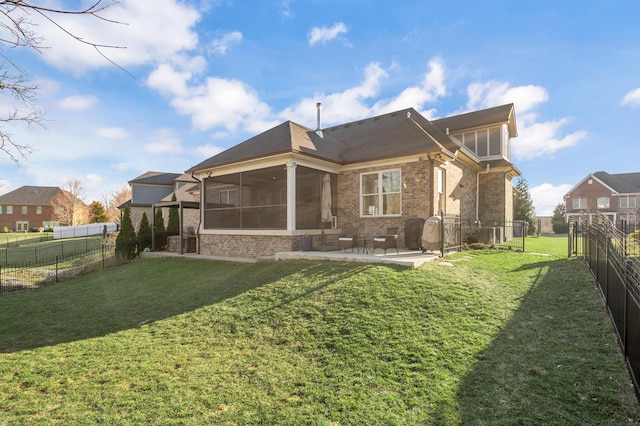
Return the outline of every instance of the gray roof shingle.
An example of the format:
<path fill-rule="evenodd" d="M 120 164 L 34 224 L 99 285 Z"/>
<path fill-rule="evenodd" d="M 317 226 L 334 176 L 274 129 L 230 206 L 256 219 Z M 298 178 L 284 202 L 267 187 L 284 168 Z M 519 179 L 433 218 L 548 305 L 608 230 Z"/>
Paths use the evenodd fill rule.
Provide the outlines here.
<path fill-rule="evenodd" d="M 214 156 L 189 169 L 187 173 L 233 163 L 282 153 L 297 152 L 320 158 L 343 165 L 388 158 L 420 154 L 428 154 L 445 150 L 454 153 L 462 147 L 453 138 L 449 137 L 437 122 L 446 124 L 450 127 L 461 125 L 465 119 L 467 128 L 482 124 L 502 123 L 510 120 L 515 125 L 513 113 L 513 104 L 502 106 L 431 122 L 414 109 L 410 108 L 328 128 L 322 130 L 323 138 L 307 127 L 288 121 L 253 137 Z"/>
<path fill-rule="evenodd" d="M 598 179 L 617 192 L 622 194 L 627 193 L 640 193 L 640 173 L 634 173 L 612 174 L 602 171 L 592 174 Z"/>
<path fill-rule="evenodd" d="M 1 196 L 0 197 L 0 204 L 5 205 L 47 205 L 51 203 L 51 201 L 59 192 L 64 191 L 58 187 L 30 186 L 23 186 Z"/>

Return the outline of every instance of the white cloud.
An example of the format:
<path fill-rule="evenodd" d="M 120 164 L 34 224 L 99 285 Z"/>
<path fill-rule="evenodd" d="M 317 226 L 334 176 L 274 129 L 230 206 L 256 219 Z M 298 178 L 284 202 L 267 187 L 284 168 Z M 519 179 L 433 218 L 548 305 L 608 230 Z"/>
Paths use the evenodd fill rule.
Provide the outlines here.
<path fill-rule="evenodd" d="M 96 131 L 96 136 L 101 137 L 107 139 L 126 139 L 129 135 L 123 128 L 119 127 L 115 127 L 113 128 L 101 128 Z"/>
<path fill-rule="evenodd" d="M 198 146 L 195 150 L 196 154 L 200 156 L 200 157 L 207 158 L 211 157 L 223 151 L 223 149 L 217 146 L 207 143 L 206 145 Z"/>
<path fill-rule="evenodd" d="M 631 91 L 626 94 L 622 101 L 622 105 L 629 105 L 634 107 L 640 105 L 640 88 Z"/>
<path fill-rule="evenodd" d="M 428 63 L 429 70 L 424 75 L 420 84 L 416 86 L 412 86 L 405 89 L 395 98 L 388 100 L 379 101 L 374 107 L 375 113 L 378 114 L 400 110 L 404 108 L 413 107 L 419 110 L 423 108 L 425 104 L 436 101 L 437 99 L 446 95 L 445 72 L 444 65 L 441 59 L 435 58 Z M 396 66 L 392 64 L 392 69 Z"/>
<path fill-rule="evenodd" d="M 62 99 L 58 102 L 58 105 L 61 109 L 73 111 L 81 111 L 88 110 L 96 104 L 98 100 L 95 96 L 85 95 L 72 95 L 74 96 L 69 96 Z"/>
<path fill-rule="evenodd" d="M 564 202 L 564 195 L 574 186 L 570 184 L 553 185 L 548 183 L 546 183 L 530 188 L 529 191 L 535 207 L 536 213 L 539 216 L 553 216 L 553 211 L 557 205 Z"/>
<path fill-rule="evenodd" d="M 0 195 L 9 192 L 12 186 L 11 185 L 9 181 L 5 180 L 0 180 Z"/>
<path fill-rule="evenodd" d="M 230 50 L 233 45 L 240 43 L 243 37 L 242 33 L 237 31 L 233 31 L 225 34 L 222 37 L 214 39 L 210 44 L 210 48 L 213 53 L 219 55 L 225 55 L 229 49 Z"/>
<path fill-rule="evenodd" d="M 517 160 L 526 160 L 544 156 L 551 156 L 559 150 L 577 145 L 583 139 L 587 136 L 586 132 L 581 130 L 567 135 L 561 135 L 561 128 L 570 122 L 569 118 L 562 118 L 538 123 L 537 107 L 549 99 L 548 93 L 543 87 L 531 85 L 512 87 L 506 82 L 489 81 L 482 83 L 474 83 L 468 86 L 467 92 L 469 97 L 467 107 L 469 111 L 511 103 L 515 105 L 518 128 L 518 137 L 512 141 L 512 155 Z"/>
<path fill-rule="evenodd" d="M 328 42 L 337 38 L 342 34 L 346 34 L 348 30 L 346 26 L 343 22 L 339 22 L 330 27 L 315 27 L 310 31 L 308 35 L 309 45 L 312 46 L 318 43 L 326 44 Z"/>
<path fill-rule="evenodd" d="M 510 87 L 508 83 L 492 81 L 481 83 L 474 83 L 468 86 L 467 91 L 469 98 L 467 105 L 469 111 L 491 107 L 511 103 L 516 104 L 516 114 L 518 115 L 533 109 L 538 105 L 548 100 L 548 94 L 546 90 L 539 86 L 528 85 L 526 86 Z"/>
<path fill-rule="evenodd" d="M 122 48 L 101 48 L 102 53 L 122 67 L 159 63 L 171 59 L 178 52 L 194 49 L 199 41 L 194 27 L 200 19 L 200 13 L 193 7 L 182 1 L 174 0 L 163 0 L 145 1 L 123 0 L 99 14 L 108 19 L 123 23 L 122 24 L 105 21 L 89 15 L 75 15 L 69 14 L 51 15 L 57 24 L 72 34 L 88 42 L 111 46 L 117 46 Z M 41 51 L 45 61 L 61 69 L 67 69 L 77 73 L 96 68 L 113 66 L 91 46 L 76 40 L 48 21 L 34 14 L 32 18 L 38 26 L 37 31 L 44 39 L 46 45 L 52 48 Z"/>
<path fill-rule="evenodd" d="M 296 1 L 294 0 L 282 0 L 280 5 L 281 9 L 281 13 L 282 17 L 289 19 L 291 19 L 295 17 L 295 13 L 293 11 L 291 5 Z"/>
<path fill-rule="evenodd" d="M 183 151 L 180 140 L 171 129 L 159 129 L 151 137 L 151 142 L 144 145 L 143 150 L 149 153 L 156 154 L 179 153 Z"/>

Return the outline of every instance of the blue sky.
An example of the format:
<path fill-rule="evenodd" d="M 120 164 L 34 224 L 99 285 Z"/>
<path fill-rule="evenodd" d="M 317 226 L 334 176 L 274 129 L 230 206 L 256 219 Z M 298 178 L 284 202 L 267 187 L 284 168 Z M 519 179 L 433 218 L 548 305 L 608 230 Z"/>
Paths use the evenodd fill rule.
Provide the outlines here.
<path fill-rule="evenodd" d="M 315 128 L 317 102 L 323 102 L 323 127 L 414 106 L 429 119 L 515 102 L 519 136 L 512 141 L 512 159 L 527 180 L 538 215 L 550 215 L 563 195 L 589 173 L 602 170 L 611 173 L 639 172 L 637 128 L 640 110 L 640 1 L 457 1 L 431 0 L 394 2 L 365 0 L 262 0 L 229 1 L 123 0 L 104 14 L 127 25 L 111 24 L 88 17 L 61 16 L 57 21 L 76 35 L 93 42 L 127 47 L 102 51 L 129 73 L 122 72 L 95 52 L 44 21 L 36 28 L 48 48 L 39 52 L 2 46 L 2 54 L 27 70 L 39 89 L 36 101 L 48 121 L 47 128 L 4 125 L 16 141 L 33 145 L 37 150 L 18 166 L 0 152 L 0 194 L 25 185 L 64 186 L 69 177 L 84 181 L 86 201 L 101 200 L 147 170 L 180 173 L 211 156 L 287 119 Z M 0 104 L 5 109 L 15 101 L 5 97 Z M 77 7 L 77 0 L 66 5 Z"/>

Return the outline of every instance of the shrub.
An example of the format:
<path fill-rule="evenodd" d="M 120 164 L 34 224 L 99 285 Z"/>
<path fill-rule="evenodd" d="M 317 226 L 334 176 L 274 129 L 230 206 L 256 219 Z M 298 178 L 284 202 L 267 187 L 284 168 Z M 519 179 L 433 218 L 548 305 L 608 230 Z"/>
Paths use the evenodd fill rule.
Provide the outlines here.
<path fill-rule="evenodd" d="M 556 221 L 552 223 L 552 227 L 555 234 L 563 234 L 568 233 L 569 226 L 567 222 L 561 221 Z"/>
<path fill-rule="evenodd" d="M 146 248 L 150 248 L 152 241 L 152 236 L 151 227 L 145 211 L 143 214 L 140 224 L 139 230 L 137 236 L 137 249 L 138 253 L 142 252 Z"/>
<path fill-rule="evenodd" d="M 122 260 L 132 260 L 136 255 L 136 246 L 137 244 L 135 231 L 132 224 L 129 207 L 126 207 L 122 218 L 120 230 L 116 239 L 116 244 L 115 251 L 117 256 Z"/>

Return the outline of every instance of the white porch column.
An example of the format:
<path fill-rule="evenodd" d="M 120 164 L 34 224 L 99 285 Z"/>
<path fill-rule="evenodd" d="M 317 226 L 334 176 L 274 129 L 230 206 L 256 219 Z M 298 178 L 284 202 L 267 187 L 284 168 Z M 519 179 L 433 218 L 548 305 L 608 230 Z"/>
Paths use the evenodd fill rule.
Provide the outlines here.
<path fill-rule="evenodd" d="M 296 171 L 297 163 L 294 161 L 289 161 L 286 163 L 287 173 L 287 230 L 291 231 L 296 229 Z"/>

